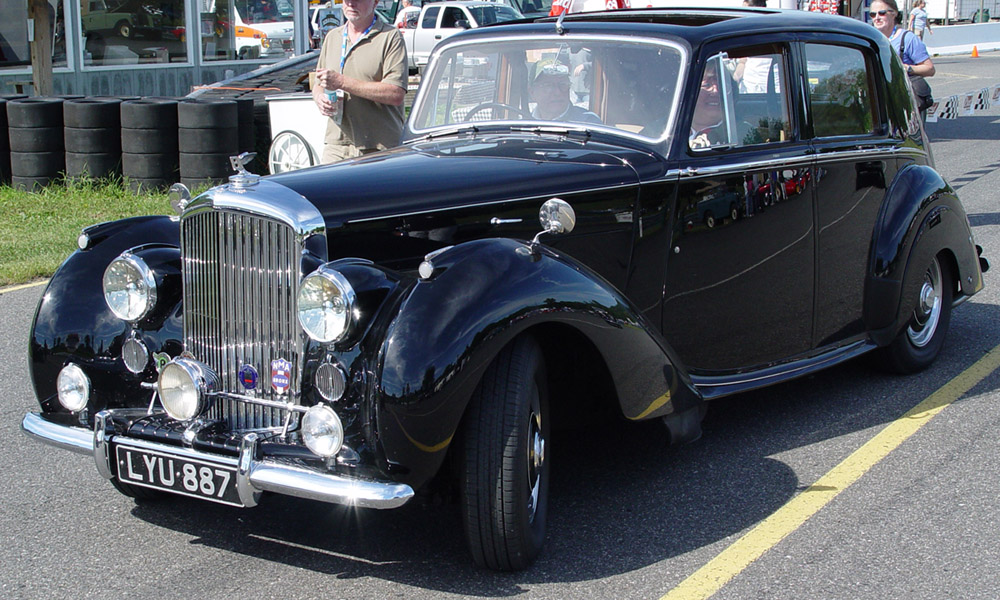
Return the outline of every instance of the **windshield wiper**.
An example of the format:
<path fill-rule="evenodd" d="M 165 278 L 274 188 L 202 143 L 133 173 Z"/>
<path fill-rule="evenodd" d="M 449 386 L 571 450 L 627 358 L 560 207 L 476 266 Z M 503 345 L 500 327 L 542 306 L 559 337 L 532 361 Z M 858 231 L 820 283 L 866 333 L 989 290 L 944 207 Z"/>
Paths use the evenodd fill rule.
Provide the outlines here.
<path fill-rule="evenodd" d="M 581 127 L 563 127 L 549 125 L 545 126 L 511 126 L 512 131 L 529 133 L 557 135 L 581 137 L 588 140 L 592 133 L 589 129 Z"/>
<path fill-rule="evenodd" d="M 473 124 L 466 126 L 429 133 L 417 139 L 416 141 L 420 141 L 455 135 L 469 134 L 473 135 L 479 132 L 479 128 Z"/>

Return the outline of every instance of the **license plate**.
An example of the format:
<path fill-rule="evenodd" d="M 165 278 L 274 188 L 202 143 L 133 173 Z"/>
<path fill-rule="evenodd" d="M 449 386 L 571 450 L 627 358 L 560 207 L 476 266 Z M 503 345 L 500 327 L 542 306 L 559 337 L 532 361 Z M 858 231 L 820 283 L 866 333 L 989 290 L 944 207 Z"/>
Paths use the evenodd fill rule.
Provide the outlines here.
<path fill-rule="evenodd" d="M 116 445 L 117 468 L 119 480 L 130 484 L 162 490 L 230 505 L 242 506 L 236 488 L 236 469 L 225 465 L 127 446 Z"/>

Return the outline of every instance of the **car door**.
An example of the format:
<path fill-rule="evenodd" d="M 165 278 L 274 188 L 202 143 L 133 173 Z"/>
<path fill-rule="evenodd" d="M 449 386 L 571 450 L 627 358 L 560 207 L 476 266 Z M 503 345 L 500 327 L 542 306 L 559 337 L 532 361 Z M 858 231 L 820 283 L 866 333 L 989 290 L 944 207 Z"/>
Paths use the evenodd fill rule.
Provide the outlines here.
<path fill-rule="evenodd" d="M 684 96 L 689 107 L 683 113 L 671 156 L 678 157 L 679 181 L 676 199 L 672 242 L 669 252 L 662 321 L 665 336 L 694 375 L 709 376 L 739 373 L 807 352 L 811 346 L 813 306 L 814 244 L 813 208 L 807 175 L 812 161 L 810 144 L 800 138 L 798 124 L 799 91 L 793 82 L 791 43 L 778 34 L 751 46 L 738 42 L 714 44 L 703 59 L 694 63 Z M 802 187 L 786 184 L 798 177 Z"/>
<path fill-rule="evenodd" d="M 812 141 L 816 157 L 813 185 L 815 193 L 817 240 L 817 287 L 814 344 L 818 347 L 836 346 L 862 339 L 866 330 L 863 315 L 864 290 L 875 226 L 888 185 L 893 180 L 896 170 L 895 150 L 899 141 L 890 136 L 880 101 L 879 71 L 874 50 L 849 36 L 826 36 L 803 40 L 801 60 L 805 77 L 804 90 L 808 117 L 805 128 Z"/>
<path fill-rule="evenodd" d="M 422 67 L 427 64 L 430 53 L 436 44 L 438 40 L 434 38 L 438 35 L 438 22 L 441 15 L 441 6 L 429 6 L 425 8 L 417 27 L 413 32 L 413 44 L 412 51 L 414 64 Z"/>

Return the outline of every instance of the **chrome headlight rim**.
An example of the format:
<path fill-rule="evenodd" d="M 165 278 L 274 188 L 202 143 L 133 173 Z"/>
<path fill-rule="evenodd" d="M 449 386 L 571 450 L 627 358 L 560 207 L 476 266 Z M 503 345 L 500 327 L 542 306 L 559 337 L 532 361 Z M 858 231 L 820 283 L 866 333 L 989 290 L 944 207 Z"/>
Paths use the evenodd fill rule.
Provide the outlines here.
<path fill-rule="evenodd" d="M 90 379 L 83 370 L 76 363 L 69 363 L 62 368 L 57 377 L 57 395 L 60 405 L 72 412 L 77 413 L 83 410 L 88 406 L 91 387 Z M 79 394 L 79 399 L 74 402 L 70 400 L 69 390 L 73 386 Z"/>
<path fill-rule="evenodd" d="M 336 412 L 328 404 L 319 404 L 310 407 L 302 418 L 301 425 L 301 434 L 307 448 L 318 456 L 325 458 L 331 458 L 337 455 L 343 446 L 344 440 L 344 432 L 342 422 Z M 316 435 L 316 428 L 320 425 L 325 425 L 331 430 L 329 435 L 320 437 Z"/>
<path fill-rule="evenodd" d="M 218 388 L 218 379 L 214 372 L 206 365 L 195 360 L 181 357 L 168 362 L 160 372 L 157 381 L 157 391 L 160 402 L 167 414 L 172 418 L 179 421 L 190 421 L 202 415 L 208 406 L 209 398 Z M 188 380 L 170 388 L 165 388 L 167 378 L 173 375 L 178 370 Z M 178 388 L 180 394 L 186 394 L 189 396 L 180 398 L 180 402 L 176 404 Z M 185 383 L 189 384 L 185 390 Z"/>
<path fill-rule="evenodd" d="M 344 275 L 335 269 L 324 266 L 318 269 L 303 279 L 296 297 L 296 314 L 301 328 L 313 340 L 321 343 L 330 344 L 339 342 L 349 336 L 357 321 L 356 314 L 356 294 L 353 287 Z M 321 278 L 334 286 L 343 302 L 344 322 L 338 333 L 330 335 L 321 333 L 316 330 L 304 319 L 303 300 L 303 294 L 310 286 L 314 285 L 316 278 Z"/>
<path fill-rule="evenodd" d="M 155 277 L 152 270 L 143 259 L 129 251 L 125 251 L 113 260 L 106 269 L 102 277 L 102 289 L 106 304 L 115 316 L 127 322 L 134 323 L 143 319 L 151 312 L 156 303 L 157 297 L 157 289 Z M 143 285 L 142 294 L 146 303 L 138 313 L 130 313 L 111 301 L 108 289 L 108 278 L 113 268 L 120 264 L 125 264 L 129 268 L 134 269 L 138 275 L 138 280 Z"/>

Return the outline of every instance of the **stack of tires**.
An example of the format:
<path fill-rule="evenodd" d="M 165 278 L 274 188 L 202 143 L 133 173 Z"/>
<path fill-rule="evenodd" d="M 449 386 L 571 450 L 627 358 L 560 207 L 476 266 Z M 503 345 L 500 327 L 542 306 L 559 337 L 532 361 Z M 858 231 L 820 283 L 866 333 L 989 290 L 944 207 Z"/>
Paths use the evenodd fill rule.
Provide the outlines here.
<path fill-rule="evenodd" d="M 25 96 L 0 96 L 0 185 L 5 185 L 10 183 L 11 173 L 9 137 L 6 104 L 8 100 L 17 99 Z"/>
<path fill-rule="evenodd" d="M 177 100 L 170 98 L 144 98 L 122 102 L 120 106 L 122 163 L 122 171 L 132 191 L 166 188 L 178 181 L 178 144 L 177 125 L 178 121 Z"/>
<path fill-rule="evenodd" d="M 239 135 L 237 103 L 233 100 L 217 99 L 190 99 L 178 102 L 178 134 L 180 173 L 181 183 L 192 189 L 224 183 L 233 172 L 229 158 L 239 153 Z"/>
<path fill-rule="evenodd" d="M 65 161 L 67 177 L 89 176 L 99 178 L 120 174 L 122 160 L 120 113 L 121 98 L 90 97 L 86 98 L 66 100 L 63 106 Z"/>
<path fill-rule="evenodd" d="M 45 186 L 59 177 L 65 169 L 65 162 L 63 138 L 63 98 L 53 97 L 11 99 L 6 103 L 11 167 L 11 183 L 13 187 L 32 191 Z"/>

